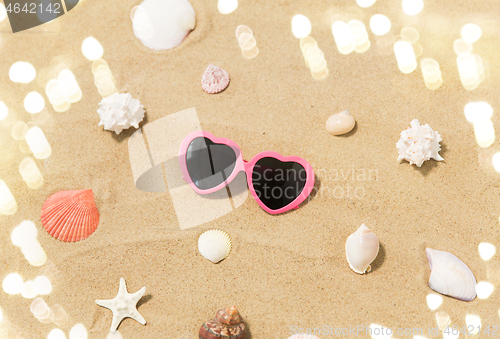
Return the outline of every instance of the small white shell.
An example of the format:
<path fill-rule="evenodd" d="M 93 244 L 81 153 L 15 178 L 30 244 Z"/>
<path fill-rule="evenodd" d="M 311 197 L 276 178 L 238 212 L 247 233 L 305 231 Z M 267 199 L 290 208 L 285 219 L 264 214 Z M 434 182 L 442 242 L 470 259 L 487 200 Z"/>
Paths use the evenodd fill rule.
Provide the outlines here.
<path fill-rule="evenodd" d="M 436 292 L 453 297 L 453 298 L 465 301 L 473 301 L 476 297 L 476 280 L 473 274 L 466 264 L 462 262 L 459 258 L 450 253 L 427 248 L 426 252 L 431 272 L 429 280 L 429 287 Z"/>
<path fill-rule="evenodd" d="M 144 0 L 140 5 L 135 8 L 132 14 L 133 27 L 134 33 L 139 40 L 147 47 L 154 50 L 168 50 L 178 46 L 195 26 L 195 13 L 193 8 L 188 0 Z"/>
<path fill-rule="evenodd" d="M 358 229 L 358 230 L 349 236 L 346 242 L 346 254 L 347 260 L 351 269 L 358 274 L 363 274 L 370 271 L 371 267 L 370 265 L 377 256 L 379 249 L 379 239 L 369 228 L 362 224 Z"/>
<path fill-rule="evenodd" d="M 219 262 L 226 258 L 229 254 L 232 246 L 231 240 L 228 234 L 223 231 L 214 229 L 213 230 L 209 230 L 200 235 L 198 242 L 198 248 L 201 255 L 205 258 L 215 263 Z"/>
<path fill-rule="evenodd" d="M 354 127 L 356 122 L 354 117 L 350 113 L 348 110 L 335 114 L 329 117 L 326 123 L 326 128 L 328 132 L 333 135 L 339 135 L 347 133 L 351 131 Z"/>

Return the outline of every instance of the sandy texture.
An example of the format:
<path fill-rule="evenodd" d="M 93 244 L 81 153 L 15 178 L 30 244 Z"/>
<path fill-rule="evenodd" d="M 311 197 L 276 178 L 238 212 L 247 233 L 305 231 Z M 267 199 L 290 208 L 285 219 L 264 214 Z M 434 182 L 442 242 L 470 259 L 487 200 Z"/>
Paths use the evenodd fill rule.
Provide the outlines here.
<path fill-rule="evenodd" d="M 120 276 L 125 278 L 130 293 L 146 285 L 147 295 L 137 308 L 147 321 L 146 327 L 126 318 L 118 328 L 124 338 L 196 338 L 200 325 L 220 308 L 235 304 L 246 321 L 253 339 L 282 339 L 290 337 L 290 327 L 347 327 L 375 323 L 393 328 L 436 327 L 435 313 L 426 306 L 428 271 L 425 247 L 449 251 L 463 260 L 480 280 L 500 285 L 498 255 L 488 262 L 481 261 L 476 247 L 484 240 L 499 246 L 500 181 L 491 164 L 491 156 L 500 149 L 498 141 L 485 150 L 476 146 L 472 126 L 463 115 L 464 104 L 477 100 L 488 101 L 494 109 L 493 123 L 498 126 L 500 67 L 498 52 L 500 48 L 500 6 L 497 1 L 426 1 L 422 14 L 410 18 L 402 13 L 400 1 L 380 1 L 369 9 L 356 8 L 354 1 L 284 0 L 242 1 L 234 14 L 220 15 L 215 1 L 191 0 L 197 16 L 197 28 L 174 50 L 163 52 L 148 51 L 133 34 L 129 11 L 139 0 L 86 0 L 55 22 L 14 36 L 5 22 L 1 25 L 0 98 L 12 109 L 9 118 L 0 123 L 0 177 L 7 182 L 18 202 L 20 210 L 13 216 L 0 216 L 1 279 L 10 272 L 20 272 L 26 281 L 45 273 L 53 283 L 54 291 L 44 299 L 48 305 L 61 304 L 71 319 L 61 328 L 67 332 L 77 322 L 85 324 L 91 338 L 105 338 L 111 324 L 112 312 L 95 304 L 94 299 L 111 299 L 117 294 Z M 270 150 L 307 159 L 316 171 L 318 193 L 298 210 L 275 216 L 267 214 L 250 198 L 233 212 L 199 227 L 180 230 L 169 193 L 146 193 L 135 188 L 126 144 L 134 129 L 116 135 L 99 127 L 98 104 L 102 99 L 95 86 L 90 63 L 81 53 L 81 41 L 90 34 L 101 41 L 118 89 L 140 100 L 146 110 L 146 123 L 195 106 L 202 129 L 237 142 L 247 160 L 261 151 Z M 330 28 L 332 18 L 368 20 L 375 13 L 384 13 L 392 20 L 394 36 L 406 25 L 419 29 L 423 56 L 433 57 L 440 63 L 445 84 L 437 91 L 427 90 L 419 70 L 407 76 L 398 70 L 391 48 L 378 47 L 376 36 L 369 33 L 372 46 L 364 54 L 339 55 Z M 48 196 L 59 190 L 93 188 L 101 218 L 97 231 L 89 239 L 76 243 L 62 243 L 44 232 L 39 219 L 42 204 Z M 43 129 L 53 149 L 52 157 L 38 162 L 47 183 L 39 190 L 28 190 L 17 170 L 25 147 L 9 135 L 16 120 L 34 121 Z M 57 66 L 63 63 L 73 71 L 83 91 L 83 99 L 64 113 L 56 113 L 50 108 L 34 117 L 24 111 L 23 98 L 31 89 L 44 93 L 45 84 L 57 75 Z M 441 133 L 444 162 L 428 161 L 420 168 L 396 161 L 398 135 L 415 118 Z M 452 44 L 464 23 L 477 22 L 483 29 L 483 37 L 473 46 L 486 65 L 487 79 L 473 92 L 464 91 L 459 80 Z M 4 316 L 0 329 L 5 338 L 44 338 L 55 325 L 39 323 L 29 311 L 30 300 L 0 292 L 0 303 Z M 360 277 L 349 269 L 344 252 L 345 239 L 364 222 L 381 239 L 381 250 L 371 273 Z M 312 34 L 325 56 L 330 73 L 326 80 L 314 81 L 304 62 L 298 40 L 291 33 L 291 18 L 299 12 L 312 19 Z M 24 219 L 34 220 L 39 230 L 39 239 L 50 260 L 43 268 L 31 267 L 10 240 L 10 232 Z M 483 326 L 498 324 L 498 292 L 487 299 L 465 303 L 447 297 L 438 311 L 448 312 L 454 325 L 464 326 L 466 313 L 480 314 Z M 234 246 L 228 259 L 215 266 L 197 252 L 197 237 L 209 228 L 219 228 L 230 234 Z M 209 95 L 201 89 L 200 78 L 210 62 L 228 71 L 232 83 L 221 94 Z M 325 122 L 330 115 L 347 109 L 358 119 L 355 129 L 346 136 L 334 137 L 326 133 Z M 242 23 L 253 29 L 260 52 L 253 60 L 244 59 L 235 36 L 235 28 Z M 7 76 L 10 65 L 19 59 L 31 62 L 39 72 L 35 81 L 26 85 L 12 83 Z"/>

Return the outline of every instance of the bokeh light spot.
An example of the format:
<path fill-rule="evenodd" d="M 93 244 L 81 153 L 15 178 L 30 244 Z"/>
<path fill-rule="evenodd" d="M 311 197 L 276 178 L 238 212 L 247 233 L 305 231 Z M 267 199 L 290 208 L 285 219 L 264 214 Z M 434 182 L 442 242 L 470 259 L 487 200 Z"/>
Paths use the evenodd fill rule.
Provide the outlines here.
<path fill-rule="evenodd" d="M 486 242 L 481 242 L 478 246 L 479 256 L 480 254 L 481 259 L 485 260 L 485 261 L 489 260 L 493 257 L 496 252 L 496 249 L 494 245 L 490 243 Z M 500 173 L 500 153 L 496 153 L 493 157 L 493 164 L 498 173 L 499 171 Z"/>
<path fill-rule="evenodd" d="M 44 159 L 49 157 L 51 153 L 51 148 L 43 132 L 39 127 L 36 126 L 29 129 L 26 137 L 26 141 L 35 158 L 40 159 Z"/>
<path fill-rule="evenodd" d="M 48 277 L 41 275 L 43 276 L 39 276 L 34 279 L 34 289 L 38 296 L 39 295 L 47 295 L 51 293 L 52 291 L 52 285 Z"/>
<path fill-rule="evenodd" d="M 402 6 L 404 13 L 410 16 L 412 16 L 416 15 L 421 12 L 424 6 L 423 0 L 403 0 L 402 2 Z"/>
<path fill-rule="evenodd" d="M 218 9 L 221 14 L 229 14 L 235 11 L 238 7 L 238 0 L 219 0 L 218 3 Z"/>
<path fill-rule="evenodd" d="M 20 83 L 29 83 L 35 79 L 36 75 L 36 71 L 33 65 L 27 62 L 18 61 L 11 66 L 9 70 L 9 77 L 13 82 Z"/>
<path fill-rule="evenodd" d="M 470 336 L 474 335 L 478 333 L 482 325 L 480 316 L 472 314 L 467 314 L 465 319 L 466 321 L 467 331 L 467 335 Z"/>
<path fill-rule="evenodd" d="M 370 27 L 374 35 L 381 36 L 386 34 L 390 31 L 391 27 L 391 23 L 390 19 L 386 16 L 382 14 L 376 14 L 371 17 L 370 22 Z"/>
<path fill-rule="evenodd" d="M 86 328 L 83 324 L 79 323 L 72 327 L 69 333 L 69 339 L 87 339 L 88 337 L 87 329 Z"/>
<path fill-rule="evenodd" d="M 367 8 L 373 5 L 376 1 L 377 0 L 356 0 L 357 4 L 361 7 L 363 8 Z"/>
<path fill-rule="evenodd" d="M 0 214 L 8 215 L 12 215 L 16 213 L 17 211 L 17 203 L 12 193 L 4 181 L 0 180 Z"/>
<path fill-rule="evenodd" d="M 3 3 L 0 3 L 0 22 L 4 21 L 6 19 L 7 15 L 6 9 Z"/>
<path fill-rule="evenodd" d="M 390 339 L 392 336 L 392 330 L 388 327 L 372 323 L 367 330 L 368 334 L 374 339 Z"/>
<path fill-rule="evenodd" d="M 37 230 L 35 224 L 31 221 L 25 220 L 18 225 L 12 232 L 11 236 L 11 240 L 14 245 L 20 247 L 30 243 L 34 239 L 37 237 Z"/>
<path fill-rule="evenodd" d="M 480 27 L 478 25 L 471 23 L 464 25 L 461 30 L 461 35 L 463 40 L 472 44 L 473 43 L 477 41 L 482 35 L 482 31 Z"/>
<path fill-rule="evenodd" d="M 83 41 L 82 46 L 82 51 L 84 55 L 88 60 L 93 61 L 98 59 L 102 57 L 104 53 L 103 47 L 102 46 L 97 39 L 96 39 L 92 37 L 88 37 Z"/>
<path fill-rule="evenodd" d="M 19 294 L 22 292 L 24 283 L 22 277 L 17 273 L 11 273 L 5 277 L 2 283 L 2 288 L 5 293 L 10 295 L 14 295 Z"/>
<path fill-rule="evenodd" d="M 453 45 L 454 51 L 457 55 L 463 54 L 472 53 L 473 49 L 473 48 L 472 44 L 468 42 L 463 39 L 459 39 L 455 40 Z"/>
<path fill-rule="evenodd" d="M 494 290 L 494 286 L 491 283 L 484 281 L 477 283 L 476 288 L 477 297 L 480 299 L 486 299 L 490 297 Z"/>
<path fill-rule="evenodd" d="M 430 310 L 435 310 L 440 307 L 443 301 L 443 298 L 439 295 L 431 293 L 432 294 L 428 294 L 426 298 L 427 304 Z"/>
<path fill-rule="evenodd" d="M 411 43 L 411 44 L 415 44 L 418 40 L 420 36 L 419 31 L 412 27 L 403 27 L 401 31 L 401 35 L 403 38 L 405 40 Z"/>
<path fill-rule="evenodd" d="M 466 104 L 464 108 L 464 113 L 466 118 L 469 122 L 474 123 L 485 121 L 487 121 L 493 116 L 493 111 L 492 106 L 485 102 L 471 102 Z"/>
<path fill-rule="evenodd" d="M 45 101 L 41 94 L 35 91 L 28 93 L 24 100 L 24 106 L 27 112 L 31 113 L 32 114 L 36 114 L 42 111 L 45 107 Z"/>
<path fill-rule="evenodd" d="M 295 37 L 299 39 L 307 37 L 311 32 L 312 27 L 310 21 L 306 16 L 299 14 L 295 15 L 292 19 L 292 32 Z"/>
<path fill-rule="evenodd" d="M 56 328 L 52 330 L 48 333 L 47 339 L 66 339 L 66 335 L 65 334 L 61 329 Z"/>
<path fill-rule="evenodd" d="M 27 299 L 32 299 L 36 297 L 37 295 L 34 289 L 34 282 L 31 280 L 24 282 L 23 288 L 21 293 L 22 297 L 23 297 Z"/>

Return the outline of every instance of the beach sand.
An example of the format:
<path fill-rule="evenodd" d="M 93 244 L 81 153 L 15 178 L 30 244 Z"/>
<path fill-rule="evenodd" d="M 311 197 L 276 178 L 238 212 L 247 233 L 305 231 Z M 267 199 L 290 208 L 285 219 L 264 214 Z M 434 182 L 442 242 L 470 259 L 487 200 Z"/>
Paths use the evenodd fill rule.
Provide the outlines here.
<path fill-rule="evenodd" d="M 358 8 L 354 1 L 309 0 L 241 1 L 238 10 L 228 15 L 219 14 L 216 1 L 191 0 L 197 19 L 196 27 L 181 45 L 170 51 L 157 52 L 146 49 L 134 35 L 129 13 L 139 0 L 85 0 L 69 13 L 51 23 L 13 36 L 6 21 L 1 24 L 0 98 L 10 109 L 10 116 L 1 123 L 0 176 L 12 190 L 20 208 L 14 216 L 1 216 L 0 243 L 2 261 L 0 278 L 17 271 L 27 281 L 44 274 L 53 282 L 53 292 L 43 298 L 49 306 L 61 304 L 70 319 L 59 327 L 67 333 L 75 323 L 83 323 L 91 338 L 106 338 L 113 314 L 93 301 L 115 298 L 121 277 L 125 278 L 130 293 L 146 285 L 147 291 L 138 308 L 148 325 L 126 318 L 118 328 L 123 338 L 197 339 L 199 327 L 219 309 L 235 304 L 251 332 L 248 338 L 286 339 L 298 328 L 328 328 L 328 334 L 318 334 L 322 338 L 335 337 L 330 329 L 377 324 L 392 328 L 421 328 L 426 338 L 442 337 L 428 334 L 428 327 L 436 328 L 436 311 L 449 313 L 452 323 L 462 329 L 467 313 L 480 315 L 483 326 L 498 324 L 499 297 L 495 290 L 489 299 L 464 302 L 447 297 L 435 312 L 427 307 L 429 269 L 425 247 L 452 252 L 468 265 L 478 280 L 500 285 L 500 266 L 497 255 L 485 263 L 478 255 L 478 243 L 487 241 L 499 247 L 500 182 L 490 159 L 500 148 L 498 141 L 485 150 L 477 146 L 472 125 L 464 118 L 464 105 L 471 101 L 487 101 L 494 107 L 493 123 L 498 126 L 500 79 L 499 2 L 451 1 L 436 3 L 427 0 L 422 13 L 411 18 L 403 13 L 400 1 L 381 1 L 367 9 Z M 199 226 L 181 231 L 171 194 L 142 192 L 135 187 L 128 151 L 128 139 L 136 129 L 125 130 L 118 136 L 99 127 L 98 104 L 102 99 L 94 84 L 90 63 L 81 52 L 81 44 L 88 35 L 99 39 L 119 92 L 129 92 L 146 107 L 146 121 L 140 126 L 194 106 L 202 129 L 237 142 L 246 160 L 265 150 L 303 157 L 313 166 L 317 177 L 313 197 L 298 209 L 281 215 L 266 214 L 251 197 L 232 212 Z M 98 230 L 84 242 L 64 243 L 50 236 L 43 228 L 39 217 L 44 200 L 59 190 L 92 188 L 100 215 Z M 426 89 L 419 69 L 408 75 L 399 72 L 392 49 L 368 29 L 369 18 L 379 12 L 391 18 L 394 37 L 405 25 L 417 28 L 424 56 L 438 60 L 445 83 L 436 92 Z M 17 120 L 37 122 L 53 148 L 50 158 L 37 162 L 46 181 L 39 190 L 28 190 L 17 169 L 24 154 L 9 132 Z M 56 77 L 61 62 L 74 72 L 84 96 L 65 113 L 55 113 L 46 98 L 47 110 L 35 116 L 24 112 L 23 97 L 34 89 L 44 95 L 46 82 Z M 428 161 L 420 168 L 397 161 L 396 143 L 402 130 L 415 118 L 442 134 L 442 162 Z M 475 91 L 464 91 L 459 79 L 452 42 L 459 38 L 462 25 L 475 21 L 484 31 L 473 50 L 484 60 L 486 79 Z M 56 325 L 40 323 L 28 310 L 32 300 L 1 292 L 0 305 L 4 316 L 0 331 L 5 338 L 45 338 Z M 345 257 L 345 240 L 364 222 L 381 240 L 380 252 L 369 274 L 359 275 L 350 270 Z M 291 33 L 291 18 L 300 12 L 312 21 L 312 34 L 328 61 L 329 77 L 315 81 L 306 65 L 298 41 Z M 331 32 L 332 19 L 360 19 L 367 27 L 372 47 L 363 54 L 340 55 Z M 32 268 L 17 247 L 10 242 L 10 233 L 21 221 L 32 220 L 38 227 L 38 239 L 48 255 L 48 264 Z M 203 258 L 197 250 L 197 239 L 205 229 L 220 228 L 230 235 L 234 246 L 228 258 L 216 265 Z M 232 81 L 224 92 L 211 96 L 201 90 L 200 79 L 208 64 L 214 64 L 229 72 Z M 330 115 L 348 109 L 357 119 L 355 130 L 337 138 L 326 133 L 325 122 Z M 253 60 L 243 58 L 234 31 L 241 24 L 252 28 L 260 52 Z M 7 70 L 17 60 L 31 61 L 39 73 L 31 84 L 11 83 Z"/>

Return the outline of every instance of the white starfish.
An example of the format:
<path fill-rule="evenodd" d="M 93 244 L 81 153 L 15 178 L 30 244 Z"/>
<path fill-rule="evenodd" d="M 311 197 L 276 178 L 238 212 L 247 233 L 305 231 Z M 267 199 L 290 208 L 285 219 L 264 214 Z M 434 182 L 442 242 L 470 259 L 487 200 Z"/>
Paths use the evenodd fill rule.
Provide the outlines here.
<path fill-rule="evenodd" d="M 142 297 L 146 291 L 146 287 L 143 287 L 138 291 L 130 295 L 127 290 L 124 278 L 120 278 L 120 284 L 118 294 L 114 299 L 106 300 L 96 300 L 96 303 L 101 306 L 110 309 L 113 313 L 113 318 L 110 330 L 110 332 L 115 332 L 118 326 L 123 319 L 128 317 L 134 319 L 143 325 L 147 324 L 145 320 L 135 307 L 137 303 Z"/>

